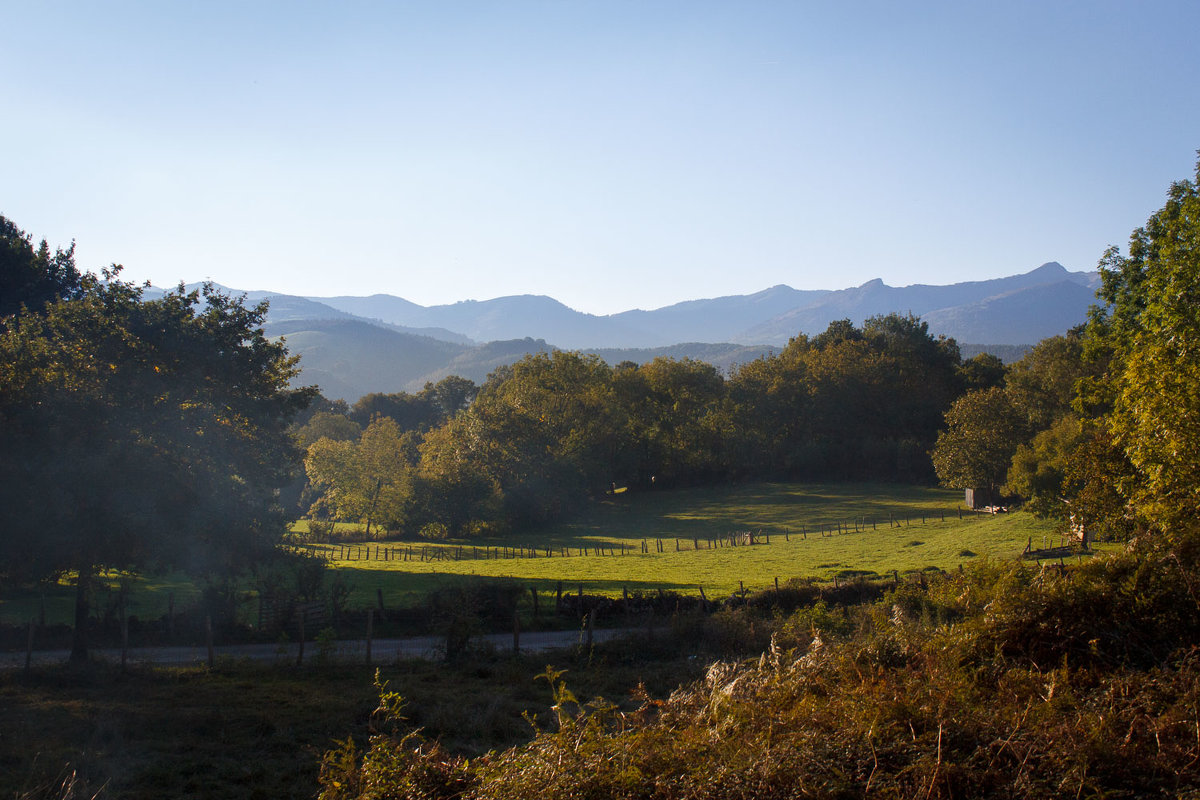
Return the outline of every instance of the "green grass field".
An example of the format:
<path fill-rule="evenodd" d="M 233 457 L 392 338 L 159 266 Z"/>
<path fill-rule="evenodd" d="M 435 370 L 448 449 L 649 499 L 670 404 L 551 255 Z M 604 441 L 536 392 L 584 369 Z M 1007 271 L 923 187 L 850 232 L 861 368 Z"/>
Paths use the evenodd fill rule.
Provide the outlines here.
<path fill-rule="evenodd" d="M 727 596 L 740 588 L 763 589 L 793 577 L 826 580 L 860 574 L 906 573 L 932 567 L 951 569 L 977 558 L 1007 559 L 1018 557 L 1031 537 L 1035 547 L 1058 542 L 1053 524 L 1020 512 L 1000 515 L 959 514 L 960 492 L 899 485 L 857 484 L 759 484 L 613 496 L 572 521 L 513 536 L 503 541 L 423 544 L 401 542 L 373 544 L 452 552 L 513 544 L 539 550 L 539 557 L 420 561 L 388 560 L 334 561 L 352 585 L 351 606 L 370 604 L 381 589 L 388 604 L 405 604 L 435 588 L 473 577 L 510 578 L 542 590 L 552 590 L 560 580 L 572 592 L 582 584 L 587 593 L 618 595 L 624 590 L 676 590 L 695 594 L 701 586 L 709 598 Z M 770 544 L 709 549 L 709 540 L 738 531 L 770 533 Z M 595 546 L 625 548 L 625 555 L 595 555 Z M 856 519 L 860 531 L 822 536 L 818 531 L 843 524 L 843 531 L 853 531 Z M 641 553 L 642 541 L 648 541 L 650 553 Z M 570 548 L 570 557 L 560 557 L 563 547 Z M 577 555 L 585 545 L 590 555 Z M 660 538 L 665 552 L 656 552 Z"/>
<path fill-rule="evenodd" d="M 710 599 L 728 596 L 740 588 L 763 589 L 793 577 L 826 580 L 858 574 L 904 573 L 931 567 L 951 569 L 977 558 L 1007 559 L 1017 557 L 1031 538 L 1035 547 L 1058 542 L 1053 524 L 1022 513 L 959 516 L 960 492 L 906 485 L 757 483 L 736 486 L 614 495 L 568 522 L 515 533 L 503 540 L 428 543 L 380 542 L 371 545 L 452 551 L 516 545 L 539 550 L 538 558 L 506 558 L 486 560 L 336 561 L 333 565 L 351 586 L 350 607 L 373 605 L 380 590 L 387 606 L 410 605 L 434 589 L 477 578 L 509 578 L 546 592 L 562 581 L 566 590 L 619 596 L 623 590 L 674 590 L 696 594 L 701 586 Z M 129 613 L 152 619 L 166 613 L 169 595 L 183 609 L 199 592 L 184 575 L 130 577 Z M 51 584 L 43 589 L 7 593 L 0 601 L 0 621 L 19 624 L 39 615 L 44 601 L 47 623 L 69 622 L 73 600 L 66 584 Z M 708 549 L 709 541 L 739 531 L 770 533 L 770 544 Z M 824 536 L 817 532 L 841 525 L 852 532 L 856 520 L 860 531 Z M 626 555 L 595 555 L 596 545 L 620 550 Z M 96 598 L 97 607 L 116 602 L 115 591 Z M 641 554 L 642 541 L 648 542 L 650 553 Z M 557 555 L 568 547 L 571 557 Z M 656 552 L 658 539 L 666 552 Z M 589 556 L 577 555 L 586 546 Z"/>

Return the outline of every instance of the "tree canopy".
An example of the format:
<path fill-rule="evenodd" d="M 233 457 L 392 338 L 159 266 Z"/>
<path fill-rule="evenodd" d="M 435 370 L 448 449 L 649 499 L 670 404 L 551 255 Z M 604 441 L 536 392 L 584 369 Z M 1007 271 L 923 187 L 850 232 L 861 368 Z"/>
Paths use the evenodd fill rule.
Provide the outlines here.
<path fill-rule="evenodd" d="M 1167 203 L 1131 235 L 1128 256 L 1110 248 L 1101 262 L 1101 298 L 1108 304 L 1094 319 L 1089 332 L 1112 350 L 1113 357 L 1103 380 L 1112 404 L 1107 427 L 1114 443 L 1125 455 L 1135 471 L 1124 487 L 1135 513 L 1153 528 L 1195 527 L 1200 519 L 1200 311 L 1200 178 L 1199 159 L 1194 180 L 1178 181 L 1170 187 Z"/>
<path fill-rule="evenodd" d="M 0 339 L 0 504 L 6 510 L 0 533 L 0 569 L 10 578 L 26 579 L 75 574 L 77 583 L 77 636 L 83 635 L 88 583 L 97 570 L 172 567 L 201 572 L 236 569 L 270 550 L 285 528 L 275 497 L 297 463 L 298 450 L 286 426 L 315 390 L 288 388 L 298 368 L 281 343 L 268 340 L 261 330 L 266 304 L 251 307 L 208 286 L 198 292 L 173 291 L 154 301 L 110 271 L 103 280 L 85 274 L 77 287 L 35 311 L 31 306 L 7 318 Z M 80 637 L 76 655 L 85 650 Z"/>

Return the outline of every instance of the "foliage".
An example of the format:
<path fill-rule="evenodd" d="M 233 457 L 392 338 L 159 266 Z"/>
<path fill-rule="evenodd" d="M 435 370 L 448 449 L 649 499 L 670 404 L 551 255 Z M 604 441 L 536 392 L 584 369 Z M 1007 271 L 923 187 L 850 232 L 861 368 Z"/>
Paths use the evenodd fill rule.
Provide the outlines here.
<path fill-rule="evenodd" d="M 366 524 L 366 536 L 370 538 L 372 524 L 380 520 L 389 528 L 400 528 L 408 514 L 413 469 L 405 455 L 406 448 L 398 424 L 389 417 L 377 417 L 367 428 L 358 440 L 339 441 L 322 437 L 309 447 L 305 463 L 309 481 L 323 493 L 313 510 L 322 511 L 327 510 L 339 518 L 359 521 Z"/>
<path fill-rule="evenodd" d="M 1194 180 L 1172 184 L 1166 205 L 1132 234 L 1127 257 L 1112 248 L 1101 262 L 1102 287 L 1100 295 L 1110 306 L 1098 314 L 1090 332 L 1113 349 L 1114 356 L 1104 381 L 1113 405 L 1107 421 L 1114 443 L 1127 457 L 1135 472 L 1121 489 L 1140 518 L 1158 530 L 1194 529 L 1200 512 L 1200 317 L 1195 310 L 1200 307 L 1200 160 Z"/>
<path fill-rule="evenodd" d="M 1200 701 L 1200 619 L 1194 587 L 1200 574 L 1196 548 L 1153 543 L 1137 551 L 1068 571 L 985 562 L 964 572 L 904 583 L 889 596 L 842 618 L 817 605 L 784 622 L 761 656 L 747 661 L 716 661 L 703 678 L 656 699 L 643 690 L 634 692 L 635 707 L 622 709 L 600 699 L 581 704 L 557 668 L 542 673 L 553 689 L 554 729 L 537 728 L 531 742 L 466 762 L 454 761 L 455 785 L 432 788 L 428 796 L 477 798 L 562 797 L 760 798 L 862 796 L 873 792 L 889 797 L 1174 796 L 1200 790 L 1200 746 L 1195 709 Z M 322 786 L 372 786 L 372 792 L 329 795 L 341 798 L 388 796 L 413 771 L 444 770 L 453 755 L 425 756 L 401 730 L 372 739 L 367 754 L 327 762 Z M 400 758 L 406 766 L 399 776 L 388 769 Z"/>
<path fill-rule="evenodd" d="M 390 481 L 404 496 L 405 512 L 392 520 L 411 536 L 432 522 L 446 527 L 452 537 L 470 530 L 501 531 L 560 519 L 623 487 L 634 491 L 720 483 L 739 478 L 879 479 L 924 482 L 933 478 L 928 455 L 948 407 L 963 389 L 960 358 L 955 342 L 930 336 L 927 325 L 914 316 L 892 315 L 869 318 L 860 329 L 844 319 L 816 338 L 797 337 L 780 353 L 740 366 L 728 381 L 713 366 L 688 359 L 659 358 L 645 364 L 623 363 L 611 368 L 594 356 L 563 352 L 534 354 L 494 372 L 477 394 L 472 383 L 450 377 L 417 393 L 375 394 L 362 398 L 343 420 L 318 414 L 298 433 L 305 442 L 319 435 L 350 442 L 354 424 L 387 417 L 404 432 L 405 457 L 417 466 L 406 482 Z M 317 442 L 308 464 L 322 506 L 347 519 L 360 519 L 371 501 L 347 504 L 346 496 L 368 497 L 370 486 L 347 477 L 356 446 Z M 374 474 L 375 487 L 389 484 L 385 473 Z"/>
<path fill-rule="evenodd" d="M 958 488 L 982 488 L 995 489 L 1003 483 L 1014 454 L 1028 432 L 1027 421 L 1004 388 L 994 387 L 989 389 L 970 392 L 955 402 L 946 413 L 947 429 L 938 435 L 932 455 L 933 464 L 943 485 Z"/>
<path fill-rule="evenodd" d="M 77 586 L 77 654 L 83 654 L 87 584 L 98 569 L 180 567 L 196 572 L 229 572 L 270 552 L 286 524 L 276 503 L 276 491 L 288 482 L 298 454 L 287 427 L 291 417 L 308 402 L 314 391 L 287 386 L 298 370 L 282 344 L 267 340 L 261 329 L 267 306 L 248 307 L 208 286 L 198 293 L 179 289 L 155 300 L 143 300 L 141 290 L 109 274 L 107 283 L 86 275 L 77 296 L 50 302 L 40 314 L 27 310 L 9 318 L 0 339 L 0 498 L 6 517 L 0 536 L 0 567 L 10 578 L 29 579 L 74 573 Z"/>
<path fill-rule="evenodd" d="M 1017 447 L 1007 474 L 1006 490 L 1028 499 L 1026 509 L 1044 517 L 1067 517 L 1070 503 L 1065 496 L 1068 467 L 1086 438 L 1082 422 L 1075 415 L 1064 415 L 1053 425 L 1035 435 L 1030 442 Z"/>
<path fill-rule="evenodd" d="M 22 231 L 10 219 L 0 216 L 0 328 L 5 324 L 4 318 L 17 313 L 23 307 L 33 311 L 41 311 L 49 303 L 60 298 L 76 296 L 81 290 L 83 278 L 74 261 L 74 243 L 66 250 L 58 248 L 52 256 L 44 239 L 35 250 L 30 236 Z"/>
<path fill-rule="evenodd" d="M 1001 359 L 996 355 L 984 352 L 964 361 L 958 370 L 961 381 L 967 390 L 985 389 L 1004 385 L 1008 370 Z"/>
<path fill-rule="evenodd" d="M 302 426 L 296 430 L 296 436 L 299 446 L 306 450 L 319 440 L 324 438 L 334 441 L 356 441 L 362 434 L 362 428 L 342 414 L 322 411 L 315 414 Z"/>

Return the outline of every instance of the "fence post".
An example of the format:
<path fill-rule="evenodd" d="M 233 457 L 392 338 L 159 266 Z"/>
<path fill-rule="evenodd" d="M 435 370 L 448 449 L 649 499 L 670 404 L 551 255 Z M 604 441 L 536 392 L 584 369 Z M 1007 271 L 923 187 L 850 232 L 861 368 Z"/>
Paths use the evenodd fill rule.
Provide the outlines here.
<path fill-rule="evenodd" d="M 25 671 L 28 672 L 31 668 L 32 653 L 33 649 L 35 625 L 33 618 L 31 617 L 28 624 L 28 631 L 27 646 L 25 664 Z"/>
<path fill-rule="evenodd" d="M 121 662 L 121 671 L 125 672 L 127 663 L 128 641 L 128 615 L 126 612 L 124 599 L 122 596 L 121 609 L 121 635 L 122 639 Z"/>
<path fill-rule="evenodd" d="M 539 594 L 536 585 L 530 588 L 533 605 L 533 615 L 535 620 L 540 619 L 540 613 Z"/>
<path fill-rule="evenodd" d="M 214 665 L 214 658 L 213 635 L 211 615 L 206 615 L 205 620 L 205 633 L 207 652 L 207 661 L 209 669 L 212 669 Z"/>
<path fill-rule="evenodd" d="M 514 610 L 513 621 L 513 653 L 515 657 L 520 654 L 520 628 L 519 613 Z"/>
<path fill-rule="evenodd" d="M 306 610 L 302 608 L 300 612 L 299 621 L 299 646 L 297 658 L 297 666 L 300 666 L 303 662 L 305 646 L 305 622 Z"/>
<path fill-rule="evenodd" d="M 381 618 L 383 618 L 384 610 L 385 610 L 382 592 L 382 588 L 377 586 L 377 603 L 378 609 L 380 613 Z"/>
<path fill-rule="evenodd" d="M 586 620 L 586 632 L 587 638 L 586 643 L 589 650 L 593 644 L 593 630 L 596 611 L 597 610 L 593 609 L 588 612 Z"/>
<path fill-rule="evenodd" d="M 562 608 L 562 582 L 561 580 L 557 582 L 556 593 L 556 614 L 561 614 Z"/>
<path fill-rule="evenodd" d="M 366 643 L 366 663 L 369 665 L 372 661 L 372 650 L 373 628 L 374 609 L 368 607 L 367 612 Z"/>

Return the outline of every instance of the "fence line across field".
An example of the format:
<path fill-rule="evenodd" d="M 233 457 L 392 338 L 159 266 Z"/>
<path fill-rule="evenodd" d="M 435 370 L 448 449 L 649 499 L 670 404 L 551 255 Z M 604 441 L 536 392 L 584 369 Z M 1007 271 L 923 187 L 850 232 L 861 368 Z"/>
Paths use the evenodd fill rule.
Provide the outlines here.
<path fill-rule="evenodd" d="M 890 512 L 886 518 L 862 515 L 849 520 L 810 526 L 803 524 L 796 528 L 740 530 L 718 536 L 698 537 L 644 538 L 637 544 L 618 542 L 575 546 L 487 545 L 455 545 L 443 546 L 419 544 L 403 545 L 387 543 L 296 543 L 294 547 L 330 561 L 433 562 L 442 561 L 489 560 L 606 556 L 621 557 L 626 555 L 720 549 L 730 547 L 770 545 L 772 536 L 788 543 L 794 535 L 806 541 L 810 536 L 822 538 L 878 530 L 880 526 L 901 528 L 946 521 L 947 511 L 942 509 L 935 512 L 899 515 Z M 989 512 L 959 508 L 949 512 L 961 519 Z"/>

